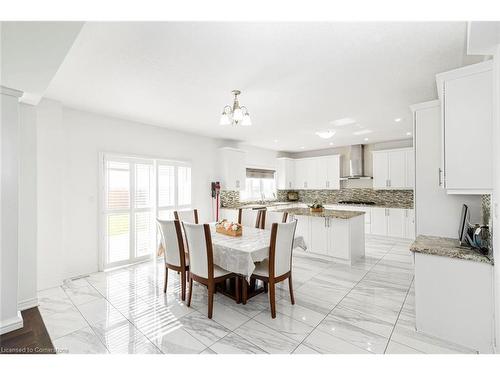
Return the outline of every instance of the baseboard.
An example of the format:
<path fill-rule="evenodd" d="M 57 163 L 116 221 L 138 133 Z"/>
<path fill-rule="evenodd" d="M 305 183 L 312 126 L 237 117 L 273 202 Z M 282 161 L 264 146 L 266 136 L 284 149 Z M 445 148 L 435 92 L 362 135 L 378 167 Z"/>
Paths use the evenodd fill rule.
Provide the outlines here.
<path fill-rule="evenodd" d="M 18 309 L 19 311 L 23 311 L 30 308 L 37 307 L 38 305 L 38 297 L 33 297 L 35 298 L 32 298 L 21 301 L 18 302 Z"/>
<path fill-rule="evenodd" d="M 2 321 L 0 321 L 0 335 L 13 331 L 18 329 L 23 328 L 23 319 L 21 314 L 19 310 L 16 315 L 18 316 Z"/>

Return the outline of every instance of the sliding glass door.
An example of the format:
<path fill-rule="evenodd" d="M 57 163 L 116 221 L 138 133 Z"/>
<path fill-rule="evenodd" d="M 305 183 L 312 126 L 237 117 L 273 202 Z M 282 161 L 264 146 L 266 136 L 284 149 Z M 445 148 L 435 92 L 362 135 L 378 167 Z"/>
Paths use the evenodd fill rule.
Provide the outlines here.
<path fill-rule="evenodd" d="M 156 217 L 167 219 L 173 218 L 173 210 L 189 208 L 191 204 L 191 168 L 189 164 L 181 162 L 142 158 L 103 155 L 103 205 L 101 225 L 102 239 L 102 268 L 104 269 L 146 260 L 153 255 L 157 245 L 156 227 L 155 222 Z"/>

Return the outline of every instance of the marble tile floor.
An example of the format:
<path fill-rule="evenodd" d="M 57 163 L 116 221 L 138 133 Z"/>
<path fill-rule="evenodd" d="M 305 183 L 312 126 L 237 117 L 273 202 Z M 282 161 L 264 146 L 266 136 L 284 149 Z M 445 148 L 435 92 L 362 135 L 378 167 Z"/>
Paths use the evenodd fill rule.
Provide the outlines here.
<path fill-rule="evenodd" d="M 63 286 L 39 292 L 40 311 L 55 347 L 62 353 L 117 353 L 168 354 L 172 353 L 231 354 L 270 353 L 295 354 L 342 353 L 371 354 L 474 353 L 476 351 L 415 332 L 413 267 L 409 249 L 410 241 L 367 236 L 366 257 L 352 265 L 299 250 L 294 251 L 293 268 L 296 305 L 290 305 L 287 283 L 280 283 L 277 292 L 277 318 L 271 319 L 267 297 L 264 293 L 252 299 L 244 306 L 218 293 L 215 297 L 213 320 L 207 318 L 207 290 L 195 283 L 191 308 L 180 300 L 178 274 L 170 271 L 167 294 L 163 293 L 163 263 L 151 261 L 128 267 L 64 282 Z"/>

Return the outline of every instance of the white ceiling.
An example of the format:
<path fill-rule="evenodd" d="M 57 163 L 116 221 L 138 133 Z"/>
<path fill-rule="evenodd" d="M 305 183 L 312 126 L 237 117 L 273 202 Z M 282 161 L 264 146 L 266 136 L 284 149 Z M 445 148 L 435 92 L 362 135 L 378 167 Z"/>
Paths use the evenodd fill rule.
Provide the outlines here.
<path fill-rule="evenodd" d="M 16 89 L 24 92 L 22 100 L 31 104 L 37 104 L 66 56 L 84 23 L 80 22 L 1 22 L 1 35 L 0 84 L 10 88 Z"/>
<path fill-rule="evenodd" d="M 46 96 L 61 101 L 69 106 L 142 122 L 215 137 L 237 140 L 256 146 L 291 152 L 360 143 L 367 143 L 408 138 L 407 132 L 411 131 L 411 117 L 408 105 L 437 98 L 434 74 L 479 61 L 477 57 L 465 57 L 466 22 L 400 23 L 203 23 L 141 22 L 86 23 L 46 92 Z M 249 108 L 254 126 L 246 128 L 218 126 L 222 106 L 231 103 L 231 89 L 243 90 L 239 102 Z M 315 135 L 316 131 L 332 128 L 331 120 L 353 118 L 356 124 L 339 128 L 332 140 L 323 140 Z M 358 130 L 370 130 L 369 134 L 353 135 Z"/>

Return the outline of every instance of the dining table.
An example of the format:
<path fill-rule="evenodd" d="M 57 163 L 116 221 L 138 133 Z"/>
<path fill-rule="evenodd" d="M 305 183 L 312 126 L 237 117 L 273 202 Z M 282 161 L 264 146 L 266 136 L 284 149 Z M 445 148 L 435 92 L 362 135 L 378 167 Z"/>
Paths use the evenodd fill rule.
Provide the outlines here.
<path fill-rule="evenodd" d="M 235 296 L 242 295 L 250 298 L 264 291 L 265 288 L 257 288 L 254 280 L 250 281 L 250 277 L 253 273 L 256 263 L 263 261 L 269 257 L 271 233 L 271 230 L 262 229 L 246 226 L 242 227 L 242 236 L 232 236 L 216 232 L 215 223 L 210 224 L 212 243 L 214 264 L 239 276 L 241 282 L 233 284 L 228 283 L 224 285 L 220 286 L 220 291 L 239 302 L 243 302 Z M 293 248 L 308 249 L 302 236 L 296 235 L 293 244 Z M 236 293 L 234 289 L 239 286 L 236 284 L 240 284 L 243 289 L 241 293 Z M 245 303 L 247 298 L 242 298 Z"/>

